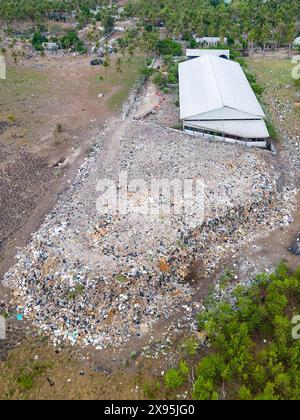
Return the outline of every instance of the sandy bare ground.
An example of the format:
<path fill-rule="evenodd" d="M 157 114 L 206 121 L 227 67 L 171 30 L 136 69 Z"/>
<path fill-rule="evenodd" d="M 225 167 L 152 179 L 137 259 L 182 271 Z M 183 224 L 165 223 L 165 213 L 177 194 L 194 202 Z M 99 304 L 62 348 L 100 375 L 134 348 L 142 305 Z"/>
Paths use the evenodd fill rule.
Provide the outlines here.
<path fill-rule="evenodd" d="M 0 200 L 1 204 L 0 247 L 0 276 L 4 273 L 13 262 L 16 246 L 24 246 L 32 233 L 38 228 L 45 215 L 56 203 L 57 195 L 63 192 L 75 175 L 79 164 L 89 152 L 91 147 L 95 142 L 106 120 L 114 114 L 115 110 L 111 101 L 118 102 L 122 98 L 114 100 L 114 96 L 121 90 L 130 88 L 125 74 L 127 67 L 119 81 L 112 70 L 108 77 L 101 68 L 90 66 L 90 57 L 52 55 L 45 58 L 36 58 L 22 62 L 18 68 L 9 67 L 9 82 L 0 81 L 3 95 L 0 101 L 0 119 L 3 123 L 0 133 Z M 101 99 L 98 95 L 104 91 L 105 95 Z M 104 76 L 103 83 L 97 77 Z M 7 124 L 7 118 L 13 119 Z M 56 128 L 60 123 L 60 130 Z"/>

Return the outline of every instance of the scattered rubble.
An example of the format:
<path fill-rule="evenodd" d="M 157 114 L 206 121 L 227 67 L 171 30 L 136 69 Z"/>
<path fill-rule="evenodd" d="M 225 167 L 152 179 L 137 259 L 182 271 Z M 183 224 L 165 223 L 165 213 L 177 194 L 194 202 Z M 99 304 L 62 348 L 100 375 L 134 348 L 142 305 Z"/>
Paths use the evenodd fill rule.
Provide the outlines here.
<path fill-rule="evenodd" d="M 179 119 L 179 105 L 178 94 L 173 93 L 163 96 L 164 100 L 160 101 L 158 106 L 152 112 L 145 116 L 145 120 L 150 123 L 152 123 L 163 127 L 176 128 L 182 127 L 182 124 Z"/>
<path fill-rule="evenodd" d="M 210 277 L 224 256 L 255 236 L 292 222 L 291 214 L 295 201 L 295 189 L 281 184 L 273 156 L 267 152 L 208 141 L 156 125 L 149 121 L 132 121 L 127 117 L 132 111 L 137 93 L 135 91 L 124 109 L 123 118 L 112 121 L 106 128 L 91 154 L 80 167 L 78 175 L 71 187 L 26 248 L 19 253 L 17 265 L 5 276 L 5 285 L 12 287 L 14 299 L 20 312 L 42 331 L 52 336 L 55 345 L 59 346 L 64 339 L 85 346 L 92 345 L 99 349 L 109 346 L 120 347 L 133 336 L 147 335 L 158 322 L 169 320 L 176 311 L 183 316 L 174 328 L 178 330 L 195 319 L 189 310 L 196 287 L 191 282 L 191 268 L 191 264 L 197 264 L 202 276 Z M 106 178 L 117 181 L 121 171 L 127 171 L 129 181 L 141 178 L 148 183 L 153 179 L 202 179 L 205 183 L 205 221 L 194 226 L 184 213 L 158 216 L 131 214 L 100 215 L 95 207 L 99 196 L 96 187 L 99 180 Z M 146 203 L 152 197 L 145 196 L 138 198 Z"/>

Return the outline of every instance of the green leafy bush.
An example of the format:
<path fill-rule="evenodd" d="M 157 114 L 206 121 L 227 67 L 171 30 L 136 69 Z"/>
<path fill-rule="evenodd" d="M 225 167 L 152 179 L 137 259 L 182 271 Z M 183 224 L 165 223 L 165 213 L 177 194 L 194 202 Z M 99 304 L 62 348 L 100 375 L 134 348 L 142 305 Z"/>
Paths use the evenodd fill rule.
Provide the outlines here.
<path fill-rule="evenodd" d="M 187 337 L 182 344 L 182 347 L 187 356 L 192 357 L 196 356 L 198 348 L 199 348 L 199 343 L 196 339 L 192 337 Z"/>
<path fill-rule="evenodd" d="M 180 361 L 178 369 L 171 369 L 166 373 L 164 378 L 165 380 L 165 384 L 168 388 L 172 390 L 180 388 L 185 382 L 189 374 L 189 368 L 186 362 L 184 361 Z"/>
<path fill-rule="evenodd" d="M 32 46 L 33 46 L 35 50 L 40 51 L 44 50 L 42 44 L 48 42 L 48 38 L 40 33 L 41 32 L 35 32 L 32 38 Z"/>
<path fill-rule="evenodd" d="M 300 89 L 300 77 L 298 80 L 297 78 L 294 82 L 297 88 L 298 86 Z"/>
<path fill-rule="evenodd" d="M 160 40 L 156 45 L 156 50 L 160 55 L 161 56 L 182 56 L 182 48 L 181 44 L 177 42 L 170 39 L 166 39 L 164 40 Z"/>
<path fill-rule="evenodd" d="M 165 375 L 165 382 L 166 386 L 170 389 L 175 389 L 179 388 L 184 384 L 185 380 L 183 376 L 181 374 L 179 370 L 175 369 L 170 369 Z"/>
<path fill-rule="evenodd" d="M 64 34 L 60 40 L 61 46 L 64 49 L 70 49 L 73 51 L 79 52 L 81 53 L 85 52 L 85 48 L 82 40 L 78 37 L 77 33 L 73 31 L 69 31 L 65 35 Z"/>
<path fill-rule="evenodd" d="M 278 139 L 278 133 L 276 127 L 269 121 L 266 122 L 267 126 L 270 136 L 271 139 L 276 140 Z"/>
<path fill-rule="evenodd" d="M 194 399 L 214 399 L 218 396 L 228 393 L 233 399 L 250 400 L 296 400 L 300 398 L 300 341 L 294 340 L 292 336 L 292 317 L 300 313 L 300 273 L 297 269 L 293 274 L 283 262 L 273 274 L 259 276 L 251 287 L 247 289 L 241 287 L 237 288 L 234 294 L 236 301 L 235 308 L 227 303 L 217 304 L 206 312 L 199 315 L 199 329 L 205 329 L 209 339 L 212 354 L 203 358 L 198 365 L 197 376 L 193 391 Z"/>
<path fill-rule="evenodd" d="M 168 83 L 168 79 L 165 75 L 160 72 L 157 72 L 154 76 L 153 80 L 155 84 L 161 88 L 161 89 L 166 88 Z"/>
<path fill-rule="evenodd" d="M 193 397 L 197 400 L 216 400 L 220 399 L 218 394 L 214 389 L 214 385 L 211 381 L 207 381 L 202 377 L 198 377 L 194 386 Z"/>

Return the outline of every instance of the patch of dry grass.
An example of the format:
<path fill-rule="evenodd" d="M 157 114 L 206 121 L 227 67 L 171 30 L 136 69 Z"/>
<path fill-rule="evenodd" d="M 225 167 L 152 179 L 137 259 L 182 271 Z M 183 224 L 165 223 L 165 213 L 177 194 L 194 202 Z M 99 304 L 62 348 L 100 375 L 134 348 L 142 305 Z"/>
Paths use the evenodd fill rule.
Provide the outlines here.
<path fill-rule="evenodd" d="M 300 134 L 299 120 L 300 116 L 300 107 L 296 105 L 300 102 L 300 90 L 292 76 L 292 71 L 295 66 L 290 59 L 272 59 L 266 58 L 264 59 L 249 59 L 248 64 L 250 68 L 257 76 L 258 82 L 266 87 L 266 90 L 263 96 L 263 101 L 266 109 L 277 129 L 285 129 L 290 130 L 294 133 Z M 291 107 L 290 112 L 286 114 L 284 124 L 278 120 L 278 110 L 283 105 L 280 103 L 289 103 Z M 275 109 L 274 102 L 277 101 L 277 112 Z"/>
<path fill-rule="evenodd" d="M 111 60 L 111 67 L 106 70 L 102 67 L 99 67 L 99 72 L 97 76 L 92 78 L 90 85 L 91 91 L 104 94 L 105 96 L 110 95 L 107 104 L 111 110 L 118 110 L 122 105 L 126 99 L 131 89 L 140 76 L 140 70 L 142 69 L 144 62 L 144 58 L 140 57 L 134 57 L 129 64 L 127 58 L 123 58 L 122 73 L 117 72 L 116 63 L 116 59 Z"/>

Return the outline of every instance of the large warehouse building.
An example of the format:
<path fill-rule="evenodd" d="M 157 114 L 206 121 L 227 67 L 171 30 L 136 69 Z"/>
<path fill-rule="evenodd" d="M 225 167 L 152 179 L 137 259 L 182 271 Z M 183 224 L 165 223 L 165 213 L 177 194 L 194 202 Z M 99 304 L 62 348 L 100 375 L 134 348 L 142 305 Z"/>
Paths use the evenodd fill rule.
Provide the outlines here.
<path fill-rule="evenodd" d="M 265 121 L 265 115 L 241 67 L 238 63 L 211 55 L 207 55 L 203 57 L 181 63 L 179 67 L 180 101 L 180 112 L 184 130 L 191 134 L 197 134 L 207 138 L 212 138 L 234 142 L 243 142 L 250 146 L 266 147 L 269 139 L 269 133 Z"/>

